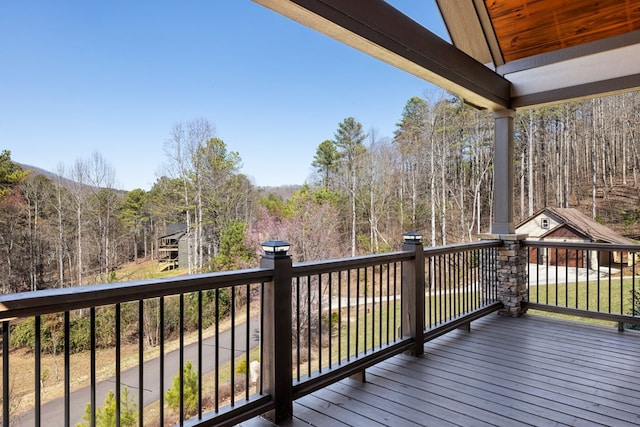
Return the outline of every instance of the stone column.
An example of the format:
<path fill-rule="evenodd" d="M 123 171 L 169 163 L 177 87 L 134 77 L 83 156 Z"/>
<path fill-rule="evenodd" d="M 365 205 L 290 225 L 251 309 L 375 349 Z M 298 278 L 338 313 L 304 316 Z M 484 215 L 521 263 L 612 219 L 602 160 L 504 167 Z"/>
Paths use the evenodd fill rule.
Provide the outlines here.
<path fill-rule="evenodd" d="M 501 240 L 503 244 L 497 249 L 495 273 L 494 278 L 497 289 L 497 299 L 502 302 L 504 307 L 498 313 L 501 315 L 516 317 L 523 315 L 526 311 L 522 304 L 528 301 L 527 286 L 528 277 L 527 272 L 528 256 L 526 247 L 521 243 L 526 239 L 527 235 L 523 234 L 486 234 L 482 236 L 482 240 Z"/>

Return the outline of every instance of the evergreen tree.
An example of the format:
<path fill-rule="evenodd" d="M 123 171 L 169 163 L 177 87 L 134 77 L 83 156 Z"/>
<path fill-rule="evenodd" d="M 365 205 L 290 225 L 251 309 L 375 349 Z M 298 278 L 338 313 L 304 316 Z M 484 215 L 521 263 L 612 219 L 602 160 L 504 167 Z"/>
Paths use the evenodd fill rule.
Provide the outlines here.
<path fill-rule="evenodd" d="M 212 260 L 212 271 L 226 271 L 240 269 L 249 267 L 255 256 L 254 252 L 246 241 L 246 233 L 247 225 L 239 221 L 233 221 L 223 230 L 220 239 L 220 248 L 219 252 Z"/>
<path fill-rule="evenodd" d="M 11 152 L 8 150 L 3 150 L 0 154 L 0 198 L 8 194 L 14 186 L 22 182 L 28 176 L 28 172 L 24 171 L 20 166 L 11 160 Z"/>
<path fill-rule="evenodd" d="M 339 157 L 335 142 L 330 140 L 324 140 L 317 148 L 312 165 L 318 172 L 322 174 L 323 184 L 323 188 L 328 188 L 330 181 L 330 174 L 336 169 Z"/>
<path fill-rule="evenodd" d="M 116 401 L 115 394 L 112 389 L 108 391 L 102 406 L 96 407 L 95 422 L 95 427 L 117 427 Z M 121 405 L 120 416 L 120 421 L 119 426 L 124 427 L 132 427 L 136 425 L 138 412 L 136 409 L 135 400 L 133 396 L 129 394 L 128 388 L 124 387 L 121 392 L 120 407 Z M 87 404 L 85 408 L 85 412 L 83 419 L 85 422 L 77 424 L 77 427 L 87 427 L 91 426 L 91 405 Z"/>
<path fill-rule="evenodd" d="M 364 153 L 366 149 L 363 143 L 367 136 L 363 131 L 363 126 L 352 117 L 348 117 L 341 122 L 335 134 L 335 145 L 340 149 L 339 153 L 344 165 L 349 181 L 349 189 L 351 209 L 351 255 L 356 256 L 356 198 L 357 176 L 357 160 L 360 155 Z"/>
<path fill-rule="evenodd" d="M 189 359 L 183 367 L 182 379 L 180 374 L 174 375 L 172 386 L 166 393 L 165 396 L 169 408 L 179 414 L 180 408 L 180 397 L 182 388 L 184 416 L 188 418 L 194 415 L 197 411 L 198 399 L 198 377 L 197 372 L 193 367 L 192 363 Z"/>

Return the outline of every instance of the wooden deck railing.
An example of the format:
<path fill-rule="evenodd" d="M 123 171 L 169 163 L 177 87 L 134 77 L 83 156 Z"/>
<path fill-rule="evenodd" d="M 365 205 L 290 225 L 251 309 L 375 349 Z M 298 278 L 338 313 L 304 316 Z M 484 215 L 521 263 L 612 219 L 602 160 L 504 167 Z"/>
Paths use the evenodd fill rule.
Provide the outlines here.
<path fill-rule="evenodd" d="M 0 319 L 2 327 L 2 426 L 11 426 L 20 419 L 24 425 L 71 426 L 85 418 L 87 425 L 94 425 L 107 390 L 114 391 L 117 422 L 132 414 L 140 425 L 232 425 L 267 411 L 276 421 L 290 416 L 293 400 L 348 376 L 363 374 L 365 368 L 400 352 L 421 353 L 424 342 L 500 307 L 492 277 L 495 272 L 495 248 L 501 244 L 495 241 L 424 249 L 420 242 L 406 242 L 400 252 L 335 260 L 292 264 L 289 256 L 265 255 L 258 269 L 175 278 L 42 291 L 0 296 Z M 54 378 L 49 363 L 62 365 L 60 378 Z M 180 385 L 175 396 L 166 393 L 176 381 Z M 191 363 L 194 368 L 195 381 L 190 377 L 192 373 L 184 368 Z M 52 390 L 60 397 L 45 403 Z"/>
<path fill-rule="evenodd" d="M 615 244 L 538 241 L 526 241 L 529 262 L 528 271 L 528 308 L 587 318 L 617 322 L 619 330 L 623 329 L 625 324 L 640 325 L 640 248 L 636 245 L 619 245 Z"/>

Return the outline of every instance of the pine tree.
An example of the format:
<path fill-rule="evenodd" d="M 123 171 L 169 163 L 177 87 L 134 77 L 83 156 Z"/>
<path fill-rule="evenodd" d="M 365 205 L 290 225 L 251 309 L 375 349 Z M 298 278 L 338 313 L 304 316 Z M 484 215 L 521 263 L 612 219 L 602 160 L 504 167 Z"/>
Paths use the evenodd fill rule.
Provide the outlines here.
<path fill-rule="evenodd" d="M 183 367 L 182 382 L 180 374 L 174 375 L 172 386 L 166 393 L 165 396 L 169 408 L 177 413 L 180 411 L 180 407 L 181 387 L 182 389 L 183 407 L 185 419 L 195 415 L 197 410 L 198 400 L 198 377 L 197 372 L 193 367 L 192 363 L 189 359 Z"/>
<path fill-rule="evenodd" d="M 117 417 L 116 410 L 116 400 L 114 391 L 109 389 L 102 406 L 96 407 L 95 422 L 95 427 L 114 427 L 117 425 L 116 421 Z M 120 427 L 132 427 L 136 425 L 138 412 L 135 404 L 134 397 L 130 395 L 127 387 L 123 387 L 121 394 L 120 407 Z M 85 408 L 85 412 L 83 419 L 85 422 L 77 424 L 77 427 L 87 427 L 91 425 L 91 404 L 87 404 Z"/>

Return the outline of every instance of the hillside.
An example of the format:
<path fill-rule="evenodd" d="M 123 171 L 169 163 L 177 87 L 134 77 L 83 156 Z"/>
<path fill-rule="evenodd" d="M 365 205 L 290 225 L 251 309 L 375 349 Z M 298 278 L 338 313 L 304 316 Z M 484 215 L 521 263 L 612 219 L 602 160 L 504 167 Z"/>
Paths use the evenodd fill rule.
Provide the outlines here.
<path fill-rule="evenodd" d="M 22 168 L 27 171 L 31 171 L 35 175 L 43 175 L 51 180 L 56 183 L 60 183 L 64 188 L 69 189 L 73 188 L 77 184 L 72 180 L 67 178 L 59 175 L 56 173 L 35 166 L 14 162 Z M 91 185 L 85 184 L 86 187 L 92 187 Z M 122 190 L 114 190 L 120 192 L 125 192 Z"/>
<path fill-rule="evenodd" d="M 606 190 L 598 189 L 596 196 L 597 200 L 597 213 L 598 219 L 620 234 L 634 240 L 640 241 L 640 187 L 634 187 L 632 182 L 628 182 L 626 186 L 620 179 L 614 185 Z"/>

